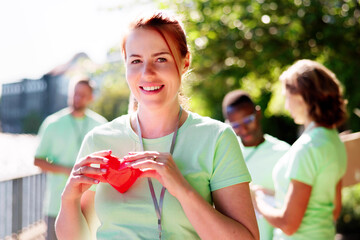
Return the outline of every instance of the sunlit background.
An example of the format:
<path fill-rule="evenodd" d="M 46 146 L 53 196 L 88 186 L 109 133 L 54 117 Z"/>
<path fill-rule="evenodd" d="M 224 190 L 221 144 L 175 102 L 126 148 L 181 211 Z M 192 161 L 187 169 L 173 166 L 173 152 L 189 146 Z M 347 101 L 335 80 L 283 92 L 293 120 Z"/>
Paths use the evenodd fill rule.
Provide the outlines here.
<path fill-rule="evenodd" d="M 36 0 L 30 1 L 22 0 L 0 1 L 0 83 L 15 81 L 25 78 L 38 78 L 55 67 L 66 62 L 79 52 L 85 52 L 94 61 L 99 64 L 107 61 L 107 53 L 109 49 L 119 43 L 124 25 L 132 12 L 145 9 L 150 9 L 155 6 L 150 1 L 134 6 L 129 5 L 134 1 L 126 0 L 64 0 L 60 1 L 52 0 Z"/>
<path fill-rule="evenodd" d="M 334 71 L 344 88 L 344 95 L 348 100 L 349 119 L 338 131 L 345 133 L 358 133 L 360 129 L 360 0 L 151 0 L 2 0 L 0 5 L 0 117 L 2 124 L 0 130 L 0 163 L 5 170 L 0 173 L 0 238 L 23 231 L 25 227 L 40 219 L 38 210 L 33 218 L 26 212 L 21 225 L 15 225 L 4 216 L 13 216 L 13 200 L 11 193 L 20 180 L 28 187 L 35 182 L 41 187 L 41 180 L 38 169 L 32 165 L 34 152 L 37 144 L 36 134 L 41 123 L 46 116 L 66 106 L 67 85 L 71 77 L 81 71 L 97 82 L 96 99 L 90 108 L 111 120 L 127 112 L 129 91 L 126 84 L 119 45 L 124 28 L 131 17 L 143 11 L 159 8 L 169 9 L 181 15 L 184 21 L 192 56 L 191 72 L 185 80 L 183 92 L 190 98 L 189 106 L 192 111 L 223 121 L 221 102 L 227 92 L 239 88 L 248 91 L 263 112 L 262 124 L 265 132 L 293 144 L 303 128 L 295 125 L 284 108 L 278 77 L 290 64 L 299 59 L 306 58 L 318 61 Z M 358 183 L 354 188 L 343 189 L 344 202 L 342 215 L 337 225 L 338 231 L 344 234 L 360 234 L 360 187 Z M 30 205 L 38 201 L 39 195 L 36 199 L 23 197 L 25 203 Z M 49 101 L 44 101 L 44 94 L 51 97 Z"/>

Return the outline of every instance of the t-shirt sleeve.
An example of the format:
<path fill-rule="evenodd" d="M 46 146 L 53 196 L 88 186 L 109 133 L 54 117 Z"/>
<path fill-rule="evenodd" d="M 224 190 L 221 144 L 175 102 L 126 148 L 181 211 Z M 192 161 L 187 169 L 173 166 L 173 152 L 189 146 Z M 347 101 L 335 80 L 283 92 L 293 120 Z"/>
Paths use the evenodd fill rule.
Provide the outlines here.
<path fill-rule="evenodd" d="M 250 182 L 251 178 L 247 168 L 241 151 L 240 146 L 235 134 L 230 127 L 226 127 L 219 137 L 216 143 L 215 149 L 214 162 L 214 168 L 213 173 L 211 177 L 210 182 L 211 191 L 213 191 L 236 184 L 244 182 Z"/>
<path fill-rule="evenodd" d="M 311 186 L 313 185 L 316 178 L 317 167 L 316 165 L 315 156 L 314 158 L 313 153 L 311 150 L 310 152 L 308 148 L 298 148 L 297 150 L 292 153 L 290 157 L 291 159 L 291 163 L 292 167 L 289 168 L 289 170 L 288 174 L 290 179 L 293 179 L 302 182 Z"/>
<path fill-rule="evenodd" d="M 39 140 L 39 144 L 36 150 L 35 155 L 36 158 L 46 159 L 50 157 L 49 156 L 51 148 L 52 137 L 51 130 L 51 126 L 47 124 L 47 121 L 44 121 L 40 127 L 38 134 Z"/>
<path fill-rule="evenodd" d="M 92 146 L 92 138 L 93 136 L 91 130 L 90 132 L 86 134 L 83 140 L 77 156 L 76 161 L 77 162 L 82 158 L 94 152 Z"/>
<path fill-rule="evenodd" d="M 94 152 L 92 146 L 93 141 L 92 140 L 92 136 L 93 138 L 92 132 L 90 132 L 85 136 L 81 146 L 77 157 L 76 162 L 80 161 L 80 159 Z M 97 184 L 93 184 L 89 189 L 89 190 L 94 191 L 96 191 L 96 188 Z"/>

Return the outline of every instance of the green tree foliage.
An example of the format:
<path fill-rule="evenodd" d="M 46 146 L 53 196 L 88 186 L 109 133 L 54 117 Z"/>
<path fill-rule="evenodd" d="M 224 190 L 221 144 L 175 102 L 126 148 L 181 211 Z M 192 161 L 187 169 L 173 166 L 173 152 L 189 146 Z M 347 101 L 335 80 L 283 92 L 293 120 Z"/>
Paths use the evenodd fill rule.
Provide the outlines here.
<path fill-rule="evenodd" d="M 297 60 L 305 58 L 318 61 L 334 71 L 346 90 L 345 95 L 348 100 L 349 120 L 346 127 L 354 131 L 360 131 L 360 120 L 353 112 L 360 104 L 360 80 L 360 14 L 359 1 L 343 0 L 237 0 L 178 0 L 158 3 L 163 8 L 169 8 L 183 15 L 186 29 L 193 54 L 192 63 L 193 71 L 189 78 L 191 85 L 188 92 L 192 99 L 191 105 L 193 110 L 205 115 L 222 120 L 221 103 L 224 96 L 228 91 L 239 88 L 248 91 L 262 108 L 265 113 L 264 126 L 267 131 L 291 142 L 295 138 L 282 134 L 297 135 L 295 126 L 283 110 L 283 100 L 278 80 L 279 75 L 290 65 Z M 276 133 L 272 129 L 276 126 L 281 126 Z M 281 133 L 285 127 L 290 131 L 286 133 Z"/>
<path fill-rule="evenodd" d="M 130 92 L 125 78 L 125 74 L 124 63 L 120 60 L 116 60 L 118 61 L 108 63 L 102 66 L 94 75 L 97 77 L 103 78 L 103 82 L 100 88 L 100 92 L 98 96 L 95 100 L 91 107 L 92 109 L 103 116 L 110 121 L 128 112 L 129 94 Z M 115 48 L 109 51 L 110 53 L 117 50 Z"/>
<path fill-rule="evenodd" d="M 360 184 L 356 184 L 356 185 L 349 187 L 344 188 L 342 191 L 343 201 L 341 214 L 337 222 L 337 232 L 344 234 L 353 233 L 351 234 L 357 233 L 358 238 L 360 234 Z"/>

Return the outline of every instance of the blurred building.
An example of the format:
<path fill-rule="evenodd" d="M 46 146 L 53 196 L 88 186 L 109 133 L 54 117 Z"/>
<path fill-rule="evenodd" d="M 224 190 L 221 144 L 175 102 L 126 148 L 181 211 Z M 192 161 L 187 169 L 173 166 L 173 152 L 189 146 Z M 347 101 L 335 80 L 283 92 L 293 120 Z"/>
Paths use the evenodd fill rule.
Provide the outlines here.
<path fill-rule="evenodd" d="M 80 74 L 84 74 L 88 75 L 96 70 L 97 66 L 89 58 L 85 53 L 78 53 L 70 61 L 62 65 L 58 66 L 38 79 L 23 79 L 18 82 L 3 84 L 0 106 L 0 114 L 1 128 L 2 132 L 11 133 L 36 133 L 42 121 L 49 115 L 67 106 L 67 97 L 69 80 L 75 75 Z M 99 84 L 100 79 L 92 79 Z"/>

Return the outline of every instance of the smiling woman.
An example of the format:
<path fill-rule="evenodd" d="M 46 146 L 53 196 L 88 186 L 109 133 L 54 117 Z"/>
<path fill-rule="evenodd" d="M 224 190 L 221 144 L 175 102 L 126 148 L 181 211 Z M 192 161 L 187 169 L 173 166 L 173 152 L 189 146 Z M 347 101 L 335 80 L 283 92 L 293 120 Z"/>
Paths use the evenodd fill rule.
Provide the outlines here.
<path fill-rule="evenodd" d="M 138 104 L 137 112 L 120 117 L 111 122 L 100 127 L 88 134 L 84 141 L 72 173 L 62 195 L 62 205 L 57 221 L 56 228 L 59 239 L 87 239 L 91 237 L 101 239 L 239 239 L 258 239 L 259 236 L 249 190 L 250 176 L 244 162 L 237 138 L 229 125 L 182 109 L 178 96 L 183 76 L 190 66 L 190 56 L 183 27 L 176 17 L 164 11 L 159 11 L 138 19 L 131 25 L 122 45 L 126 68 L 126 76 L 129 87 Z M 119 192 L 108 183 L 110 173 L 115 176 L 114 171 L 123 171 L 125 166 L 130 169 L 140 170 L 140 176 L 127 191 Z M 100 164 L 101 168 L 94 168 L 91 164 Z M 115 164 L 113 159 L 119 159 L 120 163 Z M 121 169 L 116 169 L 116 165 L 122 165 Z M 98 179 L 108 179 L 100 183 Z M 109 180 L 114 183 L 114 178 Z M 96 175 L 100 177 L 88 177 Z"/>

